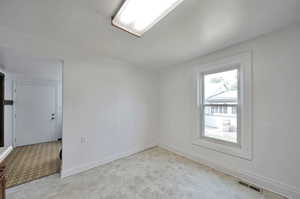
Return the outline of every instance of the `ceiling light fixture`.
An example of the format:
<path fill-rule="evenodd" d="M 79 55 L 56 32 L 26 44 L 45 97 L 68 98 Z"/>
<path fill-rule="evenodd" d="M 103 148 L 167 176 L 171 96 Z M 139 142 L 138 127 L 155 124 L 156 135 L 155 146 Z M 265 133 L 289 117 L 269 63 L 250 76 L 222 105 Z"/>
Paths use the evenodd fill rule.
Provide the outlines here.
<path fill-rule="evenodd" d="M 141 36 L 154 25 L 164 17 L 184 0 L 126 0 L 122 5 L 117 14 L 113 17 L 112 22 L 113 25 L 139 37 Z"/>

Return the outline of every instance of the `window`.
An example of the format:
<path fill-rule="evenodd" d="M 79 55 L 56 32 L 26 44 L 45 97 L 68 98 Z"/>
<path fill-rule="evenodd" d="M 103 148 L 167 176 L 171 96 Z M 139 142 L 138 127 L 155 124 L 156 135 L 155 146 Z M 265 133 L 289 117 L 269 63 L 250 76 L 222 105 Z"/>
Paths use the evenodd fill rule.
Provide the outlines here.
<path fill-rule="evenodd" d="M 233 107 L 231 108 L 232 114 L 236 114 L 237 112 L 237 108 L 235 107 Z"/>
<path fill-rule="evenodd" d="M 227 109 L 228 107 L 227 106 L 223 106 L 223 113 L 226 114 L 228 113 Z"/>
<path fill-rule="evenodd" d="M 198 127 L 194 137 L 193 144 L 227 154 L 247 159 L 252 159 L 252 93 L 251 80 L 252 76 L 251 61 L 251 53 L 244 53 L 236 56 L 230 57 L 208 64 L 196 67 L 197 89 L 197 119 Z"/>
<path fill-rule="evenodd" d="M 206 138 L 215 139 L 220 141 L 229 142 L 235 144 L 239 144 L 239 140 L 238 123 L 240 122 L 240 118 L 236 115 L 228 114 L 227 109 L 229 107 L 233 108 L 238 109 L 239 83 L 238 77 L 239 75 L 239 69 L 237 68 L 232 69 L 220 72 L 202 73 L 203 86 L 202 95 L 202 103 L 200 108 L 202 111 L 201 115 L 203 119 L 203 123 L 201 131 L 201 136 Z M 207 109 L 213 109 L 212 114 L 208 113 Z"/>

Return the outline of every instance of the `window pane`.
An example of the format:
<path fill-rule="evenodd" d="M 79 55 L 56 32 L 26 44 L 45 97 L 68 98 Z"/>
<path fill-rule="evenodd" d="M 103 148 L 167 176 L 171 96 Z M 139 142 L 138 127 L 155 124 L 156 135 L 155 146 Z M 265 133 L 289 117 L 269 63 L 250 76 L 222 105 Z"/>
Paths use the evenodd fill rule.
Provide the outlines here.
<path fill-rule="evenodd" d="M 204 103 L 207 104 L 223 103 L 230 104 L 235 104 L 237 103 L 238 95 L 237 86 L 238 88 L 238 71 L 239 70 L 236 69 L 232 70 L 223 72 L 204 75 Z"/>
<path fill-rule="evenodd" d="M 204 130 L 203 134 L 204 136 L 234 143 L 238 143 L 237 134 L 237 117 L 236 110 L 237 112 L 238 94 L 238 70 L 234 68 L 234 70 L 204 75 L 204 103 L 203 107 L 204 113 Z"/>
<path fill-rule="evenodd" d="M 209 110 L 213 110 L 213 106 L 205 106 L 204 119 L 205 126 L 204 131 L 204 136 L 230 142 L 237 143 L 237 119 L 236 115 L 231 113 L 231 111 L 227 113 L 223 113 L 215 112 L 213 113 Z M 229 108 L 233 108 L 231 107 L 226 107 Z"/>

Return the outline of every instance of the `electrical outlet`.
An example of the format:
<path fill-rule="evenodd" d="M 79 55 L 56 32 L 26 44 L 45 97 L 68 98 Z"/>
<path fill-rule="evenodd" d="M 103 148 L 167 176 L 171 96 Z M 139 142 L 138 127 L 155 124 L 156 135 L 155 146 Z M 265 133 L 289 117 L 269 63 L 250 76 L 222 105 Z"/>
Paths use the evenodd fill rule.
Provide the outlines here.
<path fill-rule="evenodd" d="M 81 144 L 85 144 L 87 142 L 87 138 L 85 137 L 81 137 Z"/>

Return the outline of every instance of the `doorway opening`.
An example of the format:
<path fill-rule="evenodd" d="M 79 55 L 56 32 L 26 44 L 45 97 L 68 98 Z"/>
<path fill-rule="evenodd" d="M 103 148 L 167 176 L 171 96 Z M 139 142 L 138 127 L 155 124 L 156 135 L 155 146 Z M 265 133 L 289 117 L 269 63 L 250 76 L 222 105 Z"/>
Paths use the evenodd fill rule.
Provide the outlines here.
<path fill-rule="evenodd" d="M 11 49 L 0 48 L 1 57 L 5 58 L 3 63 L 0 63 L 3 67 L 3 73 L 5 74 L 3 90 L 5 89 L 4 101 L 12 106 L 5 106 L 4 115 L 5 119 L 3 123 L 4 124 L 3 143 L 5 147 L 13 147 L 13 149 L 3 162 L 6 168 L 6 188 L 10 188 L 34 180 L 60 172 L 62 161 L 60 154 L 62 147 L 62 116 L 63 112 L 62 101 L 62 82 L 63 61 L 59 59 L 53 58 L 29 55 L 10 50 Z M 0 87 L 0 98 L 2 93 Z M 0 135 L 0 143 L 1 141 L 1 133 Z"/>

